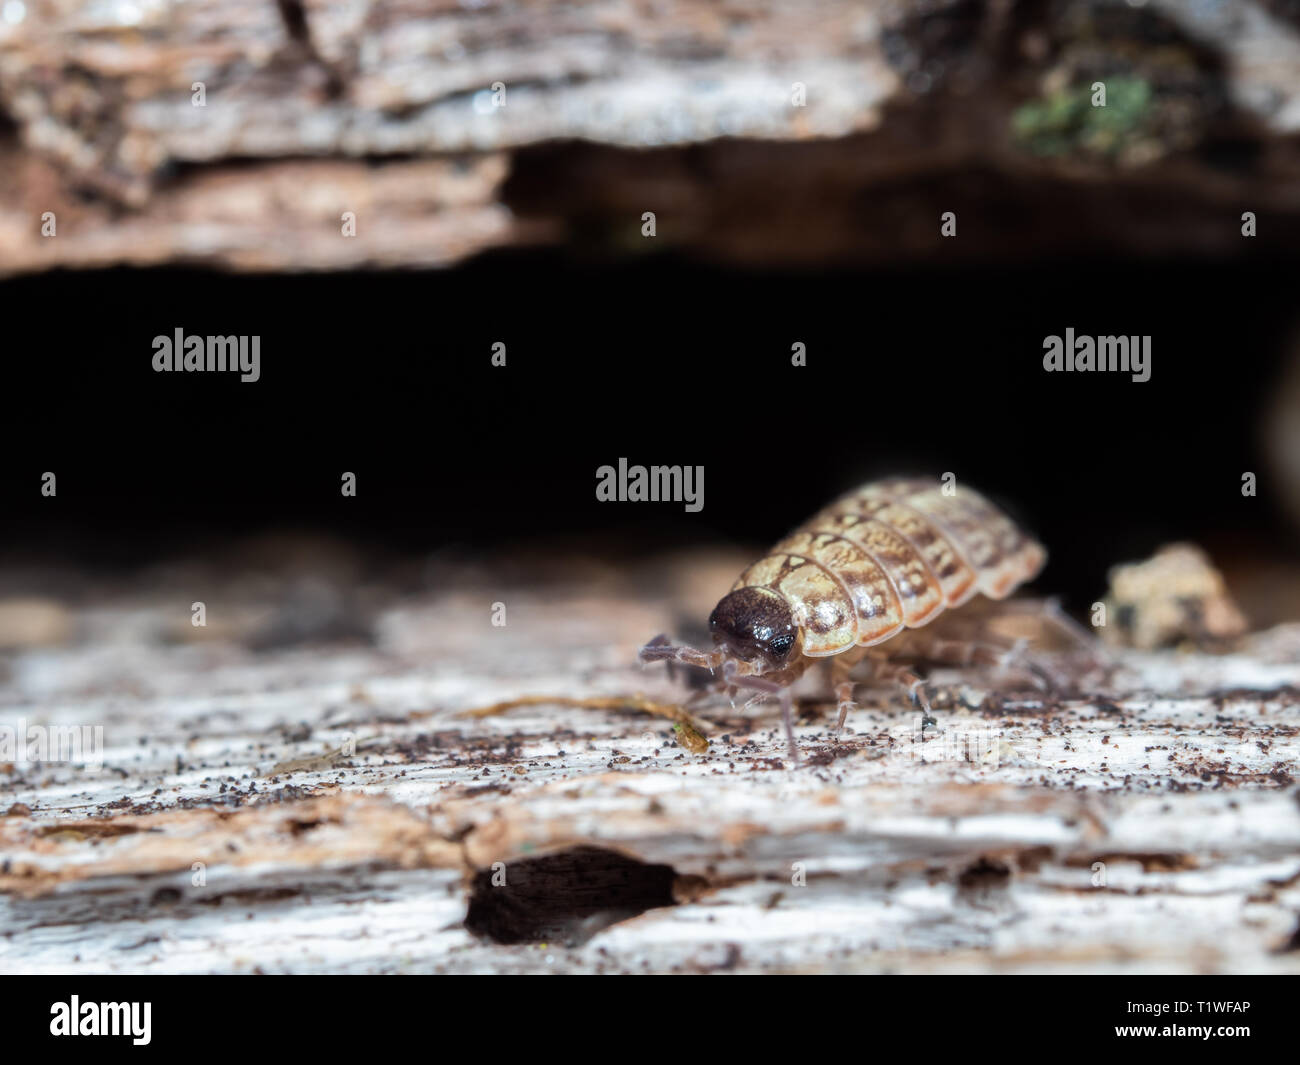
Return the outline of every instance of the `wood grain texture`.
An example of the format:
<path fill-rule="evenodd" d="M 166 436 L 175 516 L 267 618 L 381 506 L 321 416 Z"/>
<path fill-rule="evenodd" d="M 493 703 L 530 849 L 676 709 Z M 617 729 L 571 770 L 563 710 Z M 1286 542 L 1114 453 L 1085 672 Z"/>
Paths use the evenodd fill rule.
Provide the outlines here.
<path fill-rule="evenodd" d="M 104 725 L 103 769 L 56 763 L 0 765 L 0 968 L 8 972 L 639 971 L 1180 972 L 1300 971 L 1300 953 L 1283 951 L 1300 919 L 1300 812 L 1294 775 L 1300 750 L 1300 642 L 1292 628 L 1276 629 L 1229 656 L 1127 652 L 1128 695 L 1058 699 L 1004 689 L 979 670 L 935 673 L 935 725 L 918 734 L 914 715 L 889 692 L 863 704 L 838 746 L 828 742 L 833 706 L 804 705 L 797 736 L 810 765 L 791 771 L 774 706 L 697 708 L 711 745 L 700 755 L 677 743 L 671 722 L 644 714 L 538 705 L 473 720 L 457 712 L 514 695 L 681 697 L 681 683 L 633 665 L 638 644 L 682 614 L 701 617 L 735 572 L 738 556 L 659 559 L 642 571 L 591 571 L 539 587 L 440 581 L 438 591 L 392 597 L 364 617 L 371 645 L 250 641 L 245 634 L 265 621 L 264 603 L 208 603 L 213 632 L 190 632 L 178 588 L 110 597 L 89 611 L 65 605 L 77 634 L 7 651 L 0 721 Z M 551 939 L 499 944 L 481 933 L 513 934 L 553 928 Z M 492 863 L 503 862 L 510 894 L 491 895 Z M 509 625 L 490 627 L 491 602 L 509 602 Z M 479 934 L 463 927 L 474 898 Z"/>
<path fill-rule="evenodd" d="M 604 255 L 647 250 L 638 228 L 644 210 L 665 216 L 655 249 L 685 250 L 732 262 L 780 264 L 1014 257 L 1075 249 L 1242 254 L 1241 205 L 1269 218 L 1252 244 L 1289 250 L 1300 227 L 1300 166 L 1289 137 L 1300 125 L 1300 31 L 1279 4 L 1156 0 L 1124 15 L 1108 3 L 991 5 L 983 16 L 962 3 L 769 0 L 721 7 L 709 0 L 630 5 L 619 0 L 410 4 L 404 0 L 274 3 L 264 0 L 22 0 L 0 18 L 0 273 L 128 264 L 198 263 L 243 271 L 443 266 L 490 248 L 589 241 Z M 1122 81 L 1141 101 L 1100 132 L 1072 110 L 1068 95 L 1099 77 Z M 942 238 L 939 212 L 961 216 L 961 241 Z M 357 215 L 356 236 L 340 235 L 342 212 Z M 41 235 L 45 213 L 57 216 L 57 235 Z"/>

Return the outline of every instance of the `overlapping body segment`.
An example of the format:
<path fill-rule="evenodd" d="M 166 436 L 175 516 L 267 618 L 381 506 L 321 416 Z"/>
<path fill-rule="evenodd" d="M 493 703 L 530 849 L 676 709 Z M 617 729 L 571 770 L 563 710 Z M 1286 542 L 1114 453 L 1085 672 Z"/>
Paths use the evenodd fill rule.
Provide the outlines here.
<path fill-rule="evenodd" d="M 964 602 L 977 592 L 975 571 L 951 542 L 926 515 L 904 502 L 878 492 L 871 485 L 840 500 L 831 508 L 871 517 L 887 525 L 914 546 L 922 558 L 930 574 L 939 585 L 944 607 L 954 607 Z"/>
<path fill-rule="evenodd" d="M 879 490 L 928 516 L 976 571 L 976 590 L 994 599 L 1006 598 L 1018 585 L 1036 576 L 1046 559 L 1046 552 L 975 490 L 955 484 L 950 495 L 935 483 L 914 479 L 896 479 L 880 483 Z"/>
<path fill-rule="evenodd" d="M 752 564 L 735 583 L 733 590 L 751 587 L 769 588 L 781 594 L 789 604 L 793 617 L 803 634 L 802 653 L 813 656 L 831 655 L 856 645 L 859 623 L 855 605 L 844 585 L 825 565 L 806 556 L 779 549 Z"/>
<path fill-rule="evenodd" d="M 861 544 L 832 532 L 807 527 L 797 531 L 777 545 L 773 552 L 792 552 L 813 560 L 837 581 L 851 602 L 857 623 L 854 641 L 846 646 L 875 644 L 887 639 L 904 627 L 904 614 L 897 591 L 882 565 Z M 845 649 L 839 646 L 833 650 L 822 641 L 814 641 L 811 634 L 805 636 L 804 653 L 815 657 Z M 815 604 L 809 604 L 809 612 L 815 612 Z"/>
<path fill-rule="evenodd" d="M 853 509 L 830 509 L 807 521 L 805 528 L 819 532 L 832 533 L 853 543 L 874 560 L 884 573 L 898 599 L 902 612 L 902 623 L 908 627 L 917 627 L 926 623 L 945 608 L 943 587 L 916 546 L 887 522 L 866 516 Z"/>
<path fill-rule="evenodd" d="M 948 494 L 937 482 L 914 479 L 893 479 L 867 485 L 811 518 L 741 575 L 733 589 L 764 586 L 784 596 L 803 635 L 802 654 L 816 658 L 882 642 L 903 629 L 924 626 L 948 608 L 959 606 L 977 592 L 999 600 L 1036 575 L 1046 558 L 1044 550 L 982 496 L 961 485 Z"/>

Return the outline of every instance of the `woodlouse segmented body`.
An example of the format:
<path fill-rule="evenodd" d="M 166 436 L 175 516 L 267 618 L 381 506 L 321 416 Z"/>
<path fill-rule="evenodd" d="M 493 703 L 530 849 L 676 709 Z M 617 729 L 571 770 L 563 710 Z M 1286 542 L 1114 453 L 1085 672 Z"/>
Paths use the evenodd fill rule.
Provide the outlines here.
<path fill-rule="evenodd" d="M 794 646 L 805 656 L 822 657 L 885 641 L 905 628 L 919 628 L 949 608 L 960 606 L 978 592 L 999 600 L 1039 573 L 1047 553 L 983 497 L 963 486 L 948 496 L 936 482 L 896 479 L 866 485 L 808 520 L 741 575 L 731 590 L 764 589 L 782 597 L 800 634 Z M 729 615 L 724 598 L 710 625 L 727 643 Z"/>
<path fill-rule="evenodd" d="M 873 656 L 876 676 L 900 679 L 925 706 L 920 679 L 910 672 L 887 666 L 881 653 L 868 650 L 908 629 L 918 629 L 979 593 L 1000 600 L 1039 573 L 1047 553 L 982 496 L 965 486 L 948 489 L 933 481 L 899 478 L 868 484 L 815 515 L 745 570 L 708 619 L 716 648 L 712 653 L 672 645 L 662 636 L 642 649 L 643 660 L 671 659 L 723 672 L 722 685 L 780 694 L 792 751 L 795 755 L 788 688 L 815 660 L 843 656 L 834 661 L 841 726 L 852 703 L 848 670 L 864 657 Z M 933 649 L 951 656 L 953 642 L 937 640 Z"/>

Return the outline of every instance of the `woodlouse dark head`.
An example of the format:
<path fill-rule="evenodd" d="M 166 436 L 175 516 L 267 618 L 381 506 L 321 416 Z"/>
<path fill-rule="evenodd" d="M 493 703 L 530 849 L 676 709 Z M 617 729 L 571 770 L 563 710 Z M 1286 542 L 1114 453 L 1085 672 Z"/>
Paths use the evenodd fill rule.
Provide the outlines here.
<path fill-rule="evenodd" d="M 762 656 L 775 666 L 786 661 L 797 643 L 798 633 L 789 604 L 779 593 L 767 588 L 747 587 L 732 591 L 718 603 L 709 619 L 709 626 L 715 642 L 737 657 L 750 662 Z"/>

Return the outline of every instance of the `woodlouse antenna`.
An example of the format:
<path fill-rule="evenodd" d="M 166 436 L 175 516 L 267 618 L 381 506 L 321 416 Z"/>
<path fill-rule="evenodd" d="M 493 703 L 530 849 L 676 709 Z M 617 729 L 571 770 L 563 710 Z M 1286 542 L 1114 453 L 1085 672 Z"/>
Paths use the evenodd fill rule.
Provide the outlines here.
<path fill-rule="evenodd" d="M 675 661 L 713 671 L 723 664 L 725 654 L 721 651 L 705 652 L 683 645 L 672 645 L 665 634 L 660 634 L 640 649 L 639 657 L 643 662 L 666 661 Z"/>

